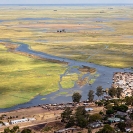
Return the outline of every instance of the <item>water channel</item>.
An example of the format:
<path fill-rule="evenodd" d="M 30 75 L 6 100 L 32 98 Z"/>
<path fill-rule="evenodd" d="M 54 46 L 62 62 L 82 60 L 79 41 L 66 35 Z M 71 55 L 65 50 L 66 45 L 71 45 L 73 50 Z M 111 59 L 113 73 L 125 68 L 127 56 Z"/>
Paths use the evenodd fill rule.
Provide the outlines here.
<path fill-rule="evenodd" d="M 110 88 L 112 83 L 112 81 L 113 73 L 118 72 L 133 72 L 130 68 L 121 69 L 119 68 L 112 68 L 104 66 L 97 65 L 92 63 L 85 62 L 73 60 L 65 58 L 58 57 L 53 55 L 51 55 L 41 52 L 33 50 L 30 48 L 29 48 L 28 44 L 20 43 L 15 43 L 20 45 L 18 47 L 16 50 L 17 51 L 23 52 L 37 56 L 43 58 L 49 59 L 66 62 L 68 63 L 68 70 L 78 72 L 77 69 L 75 69 L 76 66 L 80 67 L 85 66 L 91 67 L 96 69 L 98 74 L 99 74 L 99 77 L 97 77 L 95 82 L 92 84 L 91 85 L 87 84 L 81 87 L 76 84 L 72 88 L 64 90 L 61 86 L 59 86 L 59 90 L 50 94 L 43 96 L 39 95 L 30 101 L 26 103 L 17 105 L 13 107 L 4 109 L 0 109 L 0 112 L 5 112 L 15 110 L 22 108 L 28 108 L 26 107 L 36 106 L 39 104 L 45 104 L 60 103 L 64 103 L 71 102 L 72 100 L 71 96 L 67 96 L 63 95 L 59 96 L 58 94 L 65 91 L 66 92 L 68 92 L 68 94 L 72 94 L 75 90 L 75 92 L 77 91 L 81 93 L 82 95 L 82 99 L 80 100 L 85 100 L 87 99 L 87 95 L 89 90 L 92 89 L 95 91 L 98 86 L 102 86 L 104 88 Z M 1 42 L 11 42 L 9 41 L 1 40 Z M 45 100 L 40 100 L 43 98 L 45 98 Z M 86 76 L 88 75 L 84 75 L 84 77 Z M 95 99 L 97 98 L 95 95 Z M 63 76 L 62 74 L 60 77 Z M 64 75 L 66 73 L 65 71 Z M 12 41 L 11 43 L 13 43 Z"/>

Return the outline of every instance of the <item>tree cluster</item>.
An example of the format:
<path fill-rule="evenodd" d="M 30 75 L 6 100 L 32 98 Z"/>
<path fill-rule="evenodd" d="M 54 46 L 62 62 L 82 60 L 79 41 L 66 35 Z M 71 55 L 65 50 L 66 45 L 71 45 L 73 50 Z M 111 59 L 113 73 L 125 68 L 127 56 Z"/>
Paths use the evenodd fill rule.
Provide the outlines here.
<path fill-rule="evenodd" d="M 72 99 L 74 103 L 75 102 L 79 103 L 81 98 L 82 97 L 80 93 L 76 92 L 72 95 Z"/>
<path fill-rule="evenodd" d="M 20 126 L 15 126 L 11 129 L 8 127 L 3 130 L 5 131 L 1 133 L 32 133 L 33 132 L 29 129 L 24 129 L 20 132 L 19 127 Z"/>
<path fill-rule="evenodd" d="M 72 99 L 74 103 L 75 102 L 79 103 L 81 99 L 81 97 L 82 97 L 80 93 L 76 92 L 72 95 Z M 104 93 L 102 86 L 98 86 L 96 90 L 96 93 L 95 94 L 99 97 L 101 97 Z M 93 90 L 89 90 L 88 94 L 88 98 L 89 102 L 93 102 L 94 98 L 94 91 Z"/>
<path fill-rule="evenodd" d="M 121 88 L 113 88 L 113 87 L 109 89 L 108 93 L 111 97 L 115 98 L 114 97 L 120 98 L 122 95 L 123 89 Z"/>
<path fill-rule="evenodd" d="M 15 126 L 11 129 L 8 128 L 10 127 L 5 128 L 3 133 L 18 133 L 19 131 L 19 126 Z"/>
<path fill-rule="evenodd" d="M 102 119 L 102 116 L 99 114 L 97 114 L 89 115 L 85 109 L 85 107 L 83 106 L 79 106 L 73 114 L 71 110 L 69 109 L 71 108 L 66 108 L 62 114 L 61 115 L 62 121 L 66 123 L 66 127 L 69 128 L 67 127 L 77 126 L 82 128 L 86 128 L 90 122 L 94 122 Z"/>
<path fill-rule="evenodd" d="M 115 133 L 114 127 L 113 129 L 110 125 L 103 125 L 105 126 L 96 133 Z"/>
<path fill-rule="evenodd" d="M 118 111 L 125 112 L 128 110 L 128 106 L 127 106 L 123 104 L 122 105 L 118 106 L 120 105 L 116 106 L 113 106 L 110 108 L 106 110 L 106 114 L 109 115 L 111 115 Z"/>
<path fill-rule="evenodd" d="M 62 114 L 61 115 L 62 121 L 67 123 L 66 125 L 67 129 L 68 127 L 72 127 L 72 126 L 76 125 L 82 128 L 86 127 L 87 125 L 88 119 L 88 115 L 85 109 L 86 108 L 81 106 L 77 108 L 75 113 L 73 114 L 72 115 L 72 110 L 70 108 L 66 108 Z"/>
<path fill-rule="evenodd" d="M 129 96 L 125 97 L 125 104 L 129 106 L 129 105 L 133 106 L 133 96 L 129 97 L 127 97 Z"/>

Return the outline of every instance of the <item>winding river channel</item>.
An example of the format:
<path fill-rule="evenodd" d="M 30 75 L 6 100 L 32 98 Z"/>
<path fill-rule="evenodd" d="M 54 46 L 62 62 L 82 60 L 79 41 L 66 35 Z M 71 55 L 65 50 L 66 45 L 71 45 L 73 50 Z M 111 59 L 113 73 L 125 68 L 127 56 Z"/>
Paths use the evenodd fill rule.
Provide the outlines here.
<path fill-rule="evenodd" d="M 82 100 L 86 100 L 87 99 L 87 95 L 89 90 L 92 89 L 95 91 L 98 86 L 102 86 L 103 88 L 107 88 L 111 87 L 112 81 L 113 73 L 118 72 L 132 72 L 132 70 L 128 68 L 123 69 L 117 68 L 112 68 L 104 66 L 97 65 L 92 63 L 85 62 L 72 60 L 71 59 L 63 58 L 52 55 L 51 55 L 41 52 L 33 50 L 30 48 L 29 48 L 28 44 L 21 43 L 15 43 L 20 45 L 19 46 L 16 50 L 17 51 L 23 52 L 37 56 L 43 58 L 49 59 L 66 62 L 68 63 L 68 68 L 73 68 L 76 66 L 80 67 L 85 66 L 91 67 L 96 69 L 98 74 L 99 74 L 99 77 L 97 77 L 95 82 L 91 85 L 87 84 L 86 85 L 82 87 L 81 86 L 79 87 L 76 83 L 73 88 L 63 90 L 59 85 L 59 90 L 56 92 L 49 94 L 45 96 L 41 96 L 39 95 L 35 97 L 35 98 L 28 102 L 23 104 L 17 105 L 13 107 L 5 109 L 0 109 L 0 112 L 3 112 L 15 110 L 22 108 L 24 108 L 38 105 L 39 104 L 45 104 L 58 103 L 65 102 L 63 103 L 69 102 L 73 101 L 72 100 L 71 96 L 66 96 L 64 95 L 58 96 L 59 93 L 64 91 L 66 92 L 67 90 L 69 94 L 75 92 L 73 91 L 77 91 L 81 92 L 82 96 Z M 1 40 L 1 42 L 7 42 L 9 41 Z M 75 69 L 73 69 L 73 71 L 78 71 Z M 45 98 L 45 100 L 40 100 L 43 98 Z M 96 96 L 95 99 L 97 98 Z M 13 43 L 12 41 L 11 43 Z M 62 74 L 61 76 L 63 76 Z"/>

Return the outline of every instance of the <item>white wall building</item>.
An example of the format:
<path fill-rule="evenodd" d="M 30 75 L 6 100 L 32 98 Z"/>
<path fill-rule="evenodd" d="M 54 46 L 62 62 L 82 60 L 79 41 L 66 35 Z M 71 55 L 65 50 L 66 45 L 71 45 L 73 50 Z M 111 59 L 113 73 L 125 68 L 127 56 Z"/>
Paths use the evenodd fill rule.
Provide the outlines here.
<path fill-rule="evenodd" d="M 34 121 L 37 119 L 33 118 L 24 118 L 26 119 L 13 120 L 10 121 L 10 124 L 16 124 L 25 122 Z"/>
<path fill-rule="evenodd" d="M 9 123 L 7 122 L 3 122 L 5 126 L 9 126 Z"/>
<path fill-rule="evenodd" d="M 33 118 L 28 118 L 30 122 L 31 121 L 35 121 L 37 119 Z"/>
<path fill-rule="evenodd" d="M 16 124 L 26 122 L 30 121 L 26 118 L 25 119 L 13 120 L 10 121 L 11 124 Z"/>

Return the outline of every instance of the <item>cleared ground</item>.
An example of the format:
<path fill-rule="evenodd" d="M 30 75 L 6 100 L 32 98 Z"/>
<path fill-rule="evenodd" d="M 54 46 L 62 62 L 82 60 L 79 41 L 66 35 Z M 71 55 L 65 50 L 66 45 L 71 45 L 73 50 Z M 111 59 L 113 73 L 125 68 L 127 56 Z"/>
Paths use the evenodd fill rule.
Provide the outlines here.
<path fill-rule="evenodd" d="M 61 117 L 60 117 L 62 112 L 64 111 L 62 110 L 55 110 L 57 109 L 51 110 L 46 110 L 41 107 L 33 107 L 25 109 L 24 109 L 8 112 L 4 113 L 0 113 L 0 117 L 1 116 L 4 114 L 7 116 L 5 117 L 4 122 L 6 122 L 9 120 L 6 118 L 11 117 L 14 118 L 11 120 L 15 119 L 14 117 L 18 116 L 17 117 L 19 118 L 15 118 L 18 119 L 22 119 L 23 117 L 26 118 L 34 118 L 37 120 L 35 121 L 24 123 L 22 123 L 18 124 L 20 128 L 23 128 L 24 126 L 29 127 L 36 124 L 36 125 L 41 123 L 45 123 L 54 122 L 55 120 L 59 120 L 59 122 Z M 88 113 L 91 114 L 98 113 L 103 110 L 103 107 L 98 107 L 93 104 L 89 104 L 89 108 L 90 107 L 94 109 L 94 111 Z M 58 130 L 62 128 L 62 129 L 65 128 L 60 126 L 63 124 L 59 123 L 61 124 L 58 129 L 55 129 L 56 126 L 52 126 L 51 130 L 54 129 L 54 130 Z M 42 127 L 41 127 L 37 129 L 36 130 L 35 132 L 40 131 Z M 0 128 L 0 131 L 4 130 L 2 129 L 4 128 Z M 49 133 L 52 133 L 50 132 L 46 131 Z M 12 126 L 11 124 L 10 129 Z M 87 132 L 82 132 L 85 133 Z"/>

